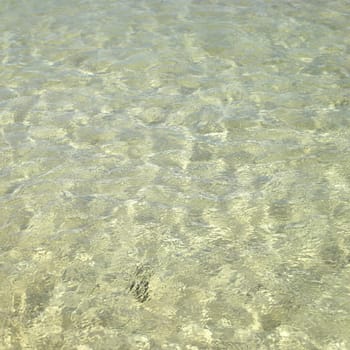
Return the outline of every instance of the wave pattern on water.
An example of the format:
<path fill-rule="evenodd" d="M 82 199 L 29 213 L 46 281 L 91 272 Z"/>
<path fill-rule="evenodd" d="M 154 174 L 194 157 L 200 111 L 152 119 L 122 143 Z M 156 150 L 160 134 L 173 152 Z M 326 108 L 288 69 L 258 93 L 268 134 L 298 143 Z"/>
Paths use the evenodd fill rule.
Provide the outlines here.
<path fill-rule="evenodd" d="M 348 1 L 295 1 L 161 0 L 75 1 L 3 0 L 0 5 L 0 229 L 0 343 L 2 348 L 22 349 L 350 349 L 350 311 L 349 304 L 350 258 L 349 229 L 350 170 L 348 158 L 350 147 L 350 42 Z"/>

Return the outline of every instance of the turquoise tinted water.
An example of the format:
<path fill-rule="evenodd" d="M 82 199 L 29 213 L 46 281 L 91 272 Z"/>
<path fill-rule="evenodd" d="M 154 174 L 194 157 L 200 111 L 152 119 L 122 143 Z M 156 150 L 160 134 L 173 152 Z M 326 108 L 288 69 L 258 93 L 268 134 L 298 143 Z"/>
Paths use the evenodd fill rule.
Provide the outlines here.
<path fill-rule="evenodd" d="M 168 350 L 223 349 L 247 350 L 256 349 L 350 349 L 350 161 L 350 1 L 166 0 L 73 1 L 4 0 L 0 1 L 0 349 L 164 349 Z"/>

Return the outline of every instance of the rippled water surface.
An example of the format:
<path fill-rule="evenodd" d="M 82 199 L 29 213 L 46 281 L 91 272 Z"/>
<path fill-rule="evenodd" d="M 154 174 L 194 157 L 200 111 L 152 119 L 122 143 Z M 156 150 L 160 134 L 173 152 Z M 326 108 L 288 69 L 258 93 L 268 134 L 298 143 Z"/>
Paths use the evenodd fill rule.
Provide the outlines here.
<path fill-rule="evenodd" d="M 325 1 L 321 0 L 175 0 L 1 0 L 0 5 L 0 349 L 116 349 L 213 350 L 324 349 L 350 349 L 350 4 L 348 0 Z"/>

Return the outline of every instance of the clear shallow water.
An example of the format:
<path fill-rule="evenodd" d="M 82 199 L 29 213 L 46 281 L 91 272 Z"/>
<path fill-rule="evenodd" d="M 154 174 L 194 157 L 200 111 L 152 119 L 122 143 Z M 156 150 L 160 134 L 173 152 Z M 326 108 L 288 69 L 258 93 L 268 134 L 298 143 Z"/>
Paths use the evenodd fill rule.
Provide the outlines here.
<path fill-rule="evenodd" d="M 0 5 L 0 207 L 0 345 L 6 349 L 350 349 L 350 240 L 350 164 L 350 58 L 349 1 L 189 1 L 2 1 Z"/>

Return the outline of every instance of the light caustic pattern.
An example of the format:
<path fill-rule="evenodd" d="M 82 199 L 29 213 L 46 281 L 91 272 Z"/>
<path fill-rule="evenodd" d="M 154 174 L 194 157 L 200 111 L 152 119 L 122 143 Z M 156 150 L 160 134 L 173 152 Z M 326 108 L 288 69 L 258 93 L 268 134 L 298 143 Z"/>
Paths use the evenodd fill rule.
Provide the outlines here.
<path fill-rule="evenodd" d="M 221 349 L 350 349 L 350 241 L 350 168 L 349 164 L 350 138 L 350 42 L 348 1 L 231 1 L 221 0 L 73 1 L 5 0 L 0 3 L 0 275 L 0 349 L 164 349 L 168 350 Z"/>

